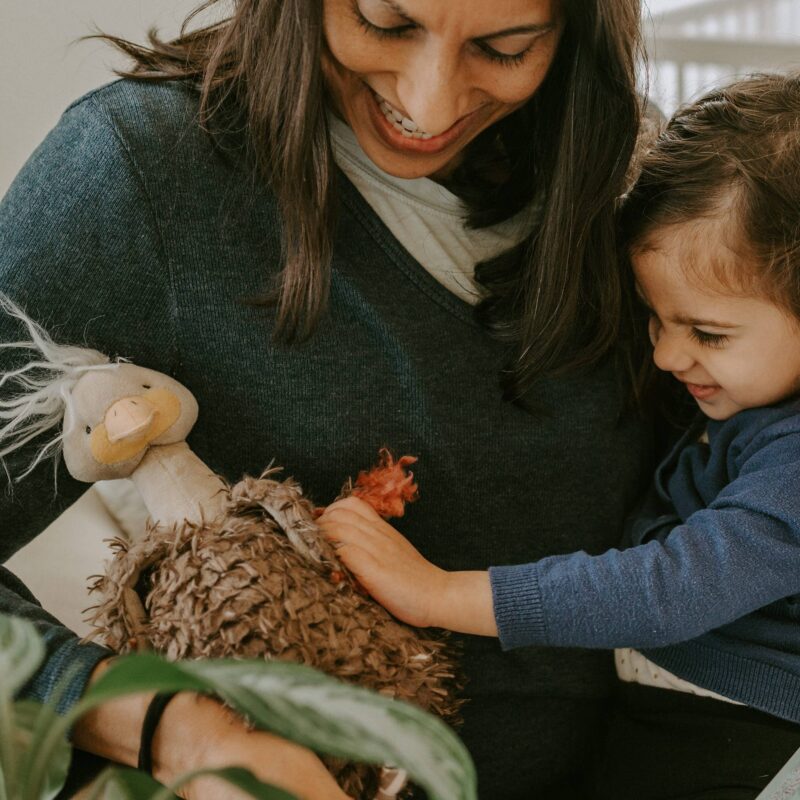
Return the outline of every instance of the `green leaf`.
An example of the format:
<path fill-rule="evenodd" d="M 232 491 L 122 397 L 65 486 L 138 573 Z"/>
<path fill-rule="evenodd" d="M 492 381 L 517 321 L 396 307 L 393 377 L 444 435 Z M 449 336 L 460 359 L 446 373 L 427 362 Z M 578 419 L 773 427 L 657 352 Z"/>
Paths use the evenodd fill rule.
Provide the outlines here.
<path fill-rule="evenodd" d="M 16 772 L 17 762 L 16 735 L 14 722 L 14 705 L 10 697 L 0 692 L 0 800 L 9 800 L 16 794 Z"/>
<path fill-rule="evenodd" d="M 47 704 L 39 705 L 28 749 L 20 770 L 21 800 L 48 800 L 58 792 L 63 781 L 58 773 L 52 774 L 52 770 L 62 762 L 61 754 L 65 747 L 67 755 L 65 773 L 68 768 L 70 749 L 67 744 L 67 726 L 57 713 L 57 708 L 65 691 L 67 690 L 79 668 L 76 663 L 67 668 L 50 695 Z M 53 783 L 61 779 L 61 784 Z"/>
<path fill-rule="evenodd" d="M 243 768 L 231 767 L 232 768 L 198 770 L 181 777 L 170 787 L 165 787 L 143 772 L 131 769 L 111 768 L 105 771 L 90 788 L 89 800 L 173 800 L 175 791 L 193 779 L 204 776 L 214 776 L 246 792 L 259 800 L 297 800 L 294 796 L 282 790 L 260 782 L 252 773 Z"/>
<path fill-rule="evenodd" d="M 110 768 L 103 771 L 90 787 L 89 800 L 148 800 L 163 791 L 164 787 L 144 772 L 131 769 L 115 768 Z M 175 797 L 170 793 L 169 798 Z"/>
<path fill-rule="evenodd" d="M 45 652 L 44 644 L 33 625 L 25 620 L 0 614 L 0 693 L 10 697 L 14 696 L 32 676 L 44 658 Z"/>
<path fill-rule="evenodd" d="M 58 717 L 53 706 L 30 701 L 19 701 L 14 705 L 20 769 L 19 768 L 19 793 L 21 800 L 52 800 L 59 792 L 65 783 L 71 760 L 71 749 L 65 736 L 49 736 L 49 732 Z"/>
<path fill-rule="evenodd" d="M 0 765 L 0 800 L 9 800 L 10 796 L 10 791 L 7 785 L 7 777 L 3 768 L 2 762 Z"/>
<path fill-rule="evenodd" d="M 181 777 L 170 788 L 176 791 L 182 786 L 197 777 L 204 776 L 215 776 L 241 789 L 259 800 L 298 800 L 295 796 L 281 789 L 264 783 L 257 779 L 249 770 L 239 767 L 227 767 L 229 768 L 199 770 Z M 163 795 L 153 800 L 167 800 L 172 795 Z"/>
<path fill-rule="evenodd" d="M 105 701 L 124 694 L 148 691 L 192 691 L 216 695 L 261 727 L 320 752 L 375 764 L 388 764 L 406 769 L 415 781 L 424 787 L 432 800 L 475 800 L 477 794 L 474 767 L 464 745 L 442 721 L 414 707 L 338 681 L 308 667 L 282 662 L 224 660 L 170 663 L 148 653 L 120 659 L 101 676 L 73 712 L 79 714 Z"/>

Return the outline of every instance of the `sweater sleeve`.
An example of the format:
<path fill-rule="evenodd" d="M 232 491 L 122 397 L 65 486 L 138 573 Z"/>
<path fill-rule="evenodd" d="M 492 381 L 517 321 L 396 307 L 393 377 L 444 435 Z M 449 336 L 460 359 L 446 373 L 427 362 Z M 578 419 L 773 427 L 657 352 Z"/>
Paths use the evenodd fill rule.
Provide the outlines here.
<path fill-rule="evenodd" d="M 56 342 L 92 347 L 112 357 L 121 354 L 152 368 L 169 371 L 173 342 L 172 307 L 159 239 L 143 181 L 120 136 L 107 119 L 96 96 L 90 95 L 72 106 L 27 163 L 0 204 L 0 289 L 47 329 Z M 31 619 L 45 640 L 47 655 L 43 667 L 22 692 L 22 696 L 47 701 L 65 676 L 69 677 L 58 708 L 64 712 L 78 699 L 95 664 L 110 653 L 97 645 L 79 643 L 78 637 L 43 610 L 24 586 L 6 569 L 0 569 L 0 612 Z M 30 541 L 89 487 L 70 478 L 61 460 L 56 474 L 52 460 L 42 463 L 21 482 L 11 482 L 0 495 L 0 564 Z M 52 438 L 53 432 L 5 459 L 11 477 L 22 473 L 38 446 Z M 15 342 L 28 337 L 13 318 L 0 314 L 0 342 Z M 4 372 L 30 358 L 30 354 L 3 348 L 0 352 L 0 371 Z M 1 391 L 6 398 L 14 390 L 6 385 Z"/>
<path fill-rule="evenodd" d="M 692 514 L 665 537 L 624 550 L 615 549 L 594 557 L 583 552 L 549 557 L 527 565 L 494 567 L 490 570 L 495 616 L 503 649 L 529 645 L 545 645 L 597 648 L 630 647 L 661 647 L 697 637 L 800 590 L 800 491 L 800 432 L 784 433 L 777 431 L 742 464 L 741 472 L 706 508 Z"/>

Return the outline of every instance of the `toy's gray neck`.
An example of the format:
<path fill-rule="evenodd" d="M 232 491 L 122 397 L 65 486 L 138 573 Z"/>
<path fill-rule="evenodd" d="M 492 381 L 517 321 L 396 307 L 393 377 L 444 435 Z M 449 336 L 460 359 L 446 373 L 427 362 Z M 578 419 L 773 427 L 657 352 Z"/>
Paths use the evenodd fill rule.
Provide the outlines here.
<path fill-rule="evenodd" d="M 148 451 L 131 477 L 141 495 L 154 523 L 165 525 L 187 521 L 195 523 L 210 522 L 222 514 L 227 500 L 227 485 L 197 457 L 184 441 L 176 444 L 152 446 Z"/>

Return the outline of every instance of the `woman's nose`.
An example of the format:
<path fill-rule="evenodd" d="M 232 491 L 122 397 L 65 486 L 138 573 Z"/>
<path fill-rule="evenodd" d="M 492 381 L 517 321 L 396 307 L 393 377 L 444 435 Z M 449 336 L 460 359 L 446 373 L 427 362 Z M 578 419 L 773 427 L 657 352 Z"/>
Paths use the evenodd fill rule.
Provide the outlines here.
<path fill-rule="evenodd" d="M 659 369 L 674 373 L 687 372 L 696 362 L 681 337 L 665 333 L 662 329 L 653 336 L 654 351 L 653 356 L 654 362 Z"/>
<path fill-rule="evenodd" d="M 470 110 L 464 107 L 464 89 L 458 55 L 446 52 L 442 46 L 431 46 L 420 48 L 397 78 L 397 93 L 404 110 L 417 125 L 419 130 L 436 136 L 446 131 Z"/>

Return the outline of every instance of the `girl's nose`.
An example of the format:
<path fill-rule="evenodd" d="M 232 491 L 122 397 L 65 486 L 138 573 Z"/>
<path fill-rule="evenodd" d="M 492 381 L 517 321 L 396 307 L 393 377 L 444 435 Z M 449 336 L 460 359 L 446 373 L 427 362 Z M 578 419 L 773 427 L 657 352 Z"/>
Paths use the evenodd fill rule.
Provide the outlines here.
<path fill-rule="evenodd" d="M 666 334 L 662 329 L 653 334 L 651 329 L 651 336 L 653 340 L 654 350 L 653 356 L 654 362 L 659 369 L 674 373 L 686 372 L 694 365 L 695 361 L 682 337 L 678 335 Z"/>
<path fill-rule="evenodd" d="M 432 44 L 420 48 L 397 79 L 397 93 L 405 111 L 417 125 L 419 130 L 436 136 L 446 131 L 470 110 L 463 103 L 464 95 L 458 55 L 447 52 L 444 47 Z"/>

